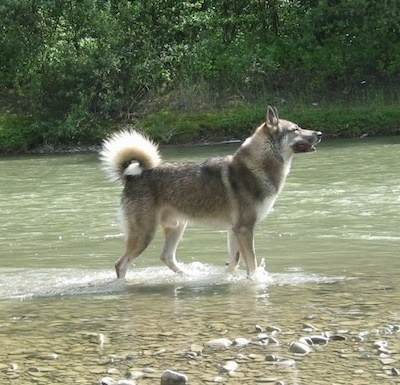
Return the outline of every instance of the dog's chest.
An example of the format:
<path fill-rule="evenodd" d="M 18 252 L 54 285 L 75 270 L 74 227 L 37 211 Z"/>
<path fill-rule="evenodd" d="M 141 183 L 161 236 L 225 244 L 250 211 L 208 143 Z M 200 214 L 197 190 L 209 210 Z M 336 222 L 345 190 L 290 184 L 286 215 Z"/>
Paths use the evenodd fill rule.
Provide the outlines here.
<path fill-rule="evenodd" d="M 276 199 L 276 196 L 269 196 L 265 198 L 260 202 L 256 204 L 257 219 L 257 223 L 258 223 L 265 219 L 273 207 L 274 204 Z"/>

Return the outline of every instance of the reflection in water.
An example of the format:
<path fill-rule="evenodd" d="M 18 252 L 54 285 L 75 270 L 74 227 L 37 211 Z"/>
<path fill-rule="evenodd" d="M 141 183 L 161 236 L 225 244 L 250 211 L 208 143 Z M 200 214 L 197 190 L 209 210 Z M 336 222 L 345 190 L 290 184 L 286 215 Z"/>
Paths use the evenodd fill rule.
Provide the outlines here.
<path fill-rule="evenodd" d="M 136 381 L 138 385 L 157 384 L 163 370 L 169 368 L 188 373 L 191 385 L 212 383 L 220 379 L 230 384 L 255 384 L 282 381 L 286 384 L 395 384 L 400 357 L 399 258 L 398 205 L 400 201 L 400 176 L 393 164 L 399 152 L 400 138 L 383 138 L 377 140 L 322 142 L 316 155 L 296 157 L 287 184 L 272 214 L 256 231 L 256 248 L 259 260 L 265 259 L 255 280 L 247 280 L 244 269 L 231 276 L 224 271 L 227 257 L 225 232 L 194 226 L 188 229 L 178 250 L 178 258 L 183 262 L 186 274 L 174 274 L 158 260 L 163 241 L 160 235 L 128 271 L 127 280 L 116 280 L 113 263 L 123 250 L 122 235 L 115 218 L 120 189 L 105 179 L 95 154 L 23 157 L 0 160 L 0 339 L 0 384 L 98 383 L 102 377 L 127 378 L 140 371 L 144 376 Z M 325 346 L 313 346 L 310 355 L 298 356 L 289 350 L 290 343 L 302 337 L 322 333 L 336 337 Z M 235 147 L 181 150 L 166 149 L 163 156 L 168 159 L 202 159 L 211 154 L 231 153 Z M 211 349 L 206 343 L 213 339 L 257 338 L 260 329 L 272 337 L 268 345 L 253 343 L 240 347 L 233 343 L 229 348 Z M 240 366 L 233 374 L 222 369 L 227 360 L 235 360 Z M 193 356 L 187 353 L 200 345 L 203 354 Z M 377 348 L 376 341 L 385 341 L 387 351 Z M 266 356 L 282 357 L 280 361 L 267 361 Z"/>

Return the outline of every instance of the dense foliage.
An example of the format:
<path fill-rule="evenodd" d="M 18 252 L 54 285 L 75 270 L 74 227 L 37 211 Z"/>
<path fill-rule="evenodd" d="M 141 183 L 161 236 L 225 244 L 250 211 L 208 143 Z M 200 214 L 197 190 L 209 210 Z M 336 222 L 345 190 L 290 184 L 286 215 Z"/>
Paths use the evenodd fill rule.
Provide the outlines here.
<path fill-rule="evenodd" d="M 344 103 L 354 100 L 371 101 L 378 95 L 382 102 L 397 102 L 400 76 L 400 1 L 396 0 L 193 0 L 186 1 L 166 0 L 3 0 L 0 4 L 0 72 L 1 100 L 12 101 L 11 111 L 23 112 L 32 119 L 29 130 L 35 130 L 37 142 L 84 142 L 105 134 L 96 128 L 96 122 L 128 120 L 157 109 L 181 110 L 208 109 L 240 103 L 307 103 L 334 100 Z"/>

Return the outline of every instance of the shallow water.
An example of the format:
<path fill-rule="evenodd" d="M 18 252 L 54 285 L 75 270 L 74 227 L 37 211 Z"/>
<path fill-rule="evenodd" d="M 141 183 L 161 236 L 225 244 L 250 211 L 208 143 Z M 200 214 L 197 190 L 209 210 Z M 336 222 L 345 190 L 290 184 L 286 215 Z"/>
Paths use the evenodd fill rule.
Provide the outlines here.
<path fill-rule="evenodd" d="M 177 254 L 187 273 L 176 276 L 158 260 L 162 244 L 161 234 L 129 270 L 126 281 L 115 280 L 113 263 L 123 250 L 123 236 L 115 218 L 121 188 L 106 180 L 95 154 L 77 154 L 61 156 L 29 156 L 0 159 L 0 384 L 29 384 L 79 383 L 96 385 L 103 376 L 118 380 L 142 374 L 137 384 L 157 384 L 164 369 L 178 370 L 188 375 L 190 384 L 206 384 L 220 381 L 232 384 L 283 383 L 291 384 L 399 384 L 400 354 L 399 255 L 400 237 L 398 222 L 400 198 L 399 137 L 388 138 L 321 142 L 318 153 L 299 155 L 295 158 L 286 186 L 269 217 L 256 230 L 256 250 L 261 264 L 256 279 L 248 281 L 242 268 L 236 275 L 226 274 L 224 267 L 227 257 L 225 232 L 193 225 L 186 232 Z M 164 149 L 163 157 L 169 160 L 194 160 L 232 152 L 236 147 Z M 311 353 L 301 356 L 291 352 L 290 343 L 302 337 L 324 333 L 336 336 L 325 346 L 314 346 Z M 270 343 L 216 348 L 208 346 L 209 341 L 218 338 L 257 338 L 256 324 L 270 336 Z M 229 359 L 239 363 L 239 368 L 229 374 L 223 367 Z M 373 345 L 378 339 L 387 343 L 387 352 Z M 193 345 L 201 346 L 202 354 L 192 355 Z M 271 355 L 277 357 L 273 362 L 264 359 Z"/>

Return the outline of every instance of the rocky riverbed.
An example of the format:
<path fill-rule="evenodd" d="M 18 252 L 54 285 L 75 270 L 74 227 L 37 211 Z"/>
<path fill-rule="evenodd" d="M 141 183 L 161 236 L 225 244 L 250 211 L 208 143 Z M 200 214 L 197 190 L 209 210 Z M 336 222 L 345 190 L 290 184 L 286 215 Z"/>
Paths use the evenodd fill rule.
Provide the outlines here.
<path fill-rule="evenodd" d="M 160 383 L 165 369 L 171 369 L 184 375 L 163 384 L 180 385 L 186 383 L 182 378 L 188 377 L 188 383 L 193 385 L 210 383 L 249 384 L 265 383 L 278 385 L 289 384 L 360 384 L 372 383 L 393 384 L 400 383 L 400 326 L 396 324 L 378 324 L 362 330 L 357 329 L 358 321 L 341 323 L 340 328 L 328 329 L 321 318 L 312 314 L 297 320 L 297 328 L 256 323 L 250 324 L 251 317 L 247 316 L 247 327 L 232 328 L 223 322 L 210 322 L 209 330 L 198 331 L 187 319 L 187 324 L 173 325 L 169 328 L 153 326 L 143 331 L 123 336 L 111 332 L 107 334 L 98 330 L 82 331 L 46 340 L 33 336 L 23 337 L 23 330 L 35 321 L 35 316 L 27 314 L 23 317 L 11 317 L 1 325 L 1 330 L 6 330 L 11 324 L 15 334 L 2 341 L 2 357 L 0 363 L 0 382 L 14 384 L 47 384 L 62 383 L 111 385 L 154 384 Z M 44 334 L 47 326 L 52 329 L 63 326 L 60 320 L 47 325 L 41 325 Z"/>

